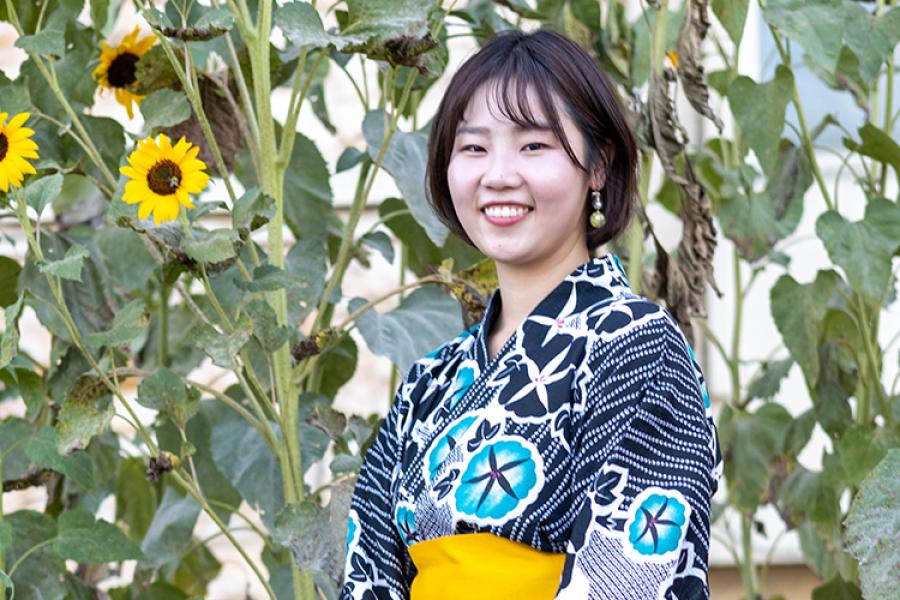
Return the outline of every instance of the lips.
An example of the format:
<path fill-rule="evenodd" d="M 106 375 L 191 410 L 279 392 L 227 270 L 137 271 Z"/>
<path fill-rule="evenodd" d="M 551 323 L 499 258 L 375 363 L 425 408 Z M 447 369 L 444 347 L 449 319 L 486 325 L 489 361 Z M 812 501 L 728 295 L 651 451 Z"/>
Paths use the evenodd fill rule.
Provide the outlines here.
<path fill-rule="evenodd" d="M 499 226 L 506 226 L 514 224 L 526 218 L 532 212 L 533 208 L 522 205 L 509 203 L 491 203 L 482 208 L 481 212 L 485 215 L 486 220 L 490 223 Z"/>

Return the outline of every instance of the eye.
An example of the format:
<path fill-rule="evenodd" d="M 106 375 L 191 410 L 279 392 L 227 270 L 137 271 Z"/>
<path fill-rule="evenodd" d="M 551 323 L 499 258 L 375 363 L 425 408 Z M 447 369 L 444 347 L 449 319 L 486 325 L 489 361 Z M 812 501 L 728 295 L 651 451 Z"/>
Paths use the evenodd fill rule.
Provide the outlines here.
<path fill-rule="evenodd" d="M 477 152 L 478 151 L 483 150 L 483 148 L 477 145 L 471 144 L 470 145 L 466 145 L 460 148 L 460 150 L 464 152 L 469 151 Z"/>
<path fill-rule="evenodd" d="M 522 148 L 529 149 L 537 150 L 548 147 L 547 146 L 547 145 L 543 143 L 539 142 L 533 142 L 528 144 L 527 144 Z"/>

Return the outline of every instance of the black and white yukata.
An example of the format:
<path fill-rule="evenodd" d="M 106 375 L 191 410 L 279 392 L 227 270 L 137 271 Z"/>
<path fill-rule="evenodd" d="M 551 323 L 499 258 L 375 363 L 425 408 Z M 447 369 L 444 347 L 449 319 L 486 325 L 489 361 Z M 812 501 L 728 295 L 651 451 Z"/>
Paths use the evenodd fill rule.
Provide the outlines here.
<path fill-rule="evenodd" d="M 581 264 L 541 301 L 491 361 L 487 349 L 487 335 L 501 308 L 500 290 L 493 293 L 482 321 L 414 363 L 400 386 L 392 406 L 364 460 L 350 508 L 343 599 L 406 599 L 416 570 L 406 547 L 428 539 L 484 531 L 549 552 L 567 553 L 556 599 L 708 599 L 707 570 L 711 497 L 716 490 L 723 465 L 705 381 L 690 345 L 666 309 L 632 292 L 617 256 L 607 255 Z"/>

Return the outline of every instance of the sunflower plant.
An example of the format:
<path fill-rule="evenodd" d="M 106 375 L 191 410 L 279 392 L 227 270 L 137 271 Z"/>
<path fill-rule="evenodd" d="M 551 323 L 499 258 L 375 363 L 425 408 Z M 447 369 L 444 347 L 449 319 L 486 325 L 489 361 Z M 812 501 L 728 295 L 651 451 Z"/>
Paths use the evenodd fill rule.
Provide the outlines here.
<path fill-rule="evenodd" d="M 891 347 L 882 345 L 885 309 L 895 300 L 892 261 L 898 252 L 897 151 L 892 90 L 898 9 L 880 1 L 875 12 L 851 2 L 822 12 L 779 0 L 765 2 L 764 12 L 782 63 L 768 80 L 757 82 L 737 71 L 746 3 L 641 3 L 642 16 L 629 20 L 623 2 L 350 0 L 325 7 L 298 0 L 100 1 L 47 0 L 40 3 L 0 0 L 0 19 L 11 24 L 27 57 L 15 78 L 0 74 L 0 226 L 15 225 L 0 244 L 0 409 L 0 506 L 0 591 L 12 590 L 17 598 L 215 598 L 224 568 L 217 540 L 247 563 L 249 596 L 276 599 L 338 598 L 343 565 L 346 508 L 356 472 L 380 418 L 342 414 L 333 403 L 359 366 L 359 343 L 392 362 L 389 397 L 410 363 L 479 319 L 495 280 L 490 262 L 448 233 L 427 208 L 422 161 L 430 116 L 422 109 L 450 60 L 451 37 L 479 41 L 504 28 L 545 26 L 562 30 L 592 50 L 634 109 L 642 156 L 641 203 L 682 219 L 682 240 L 668 250 L 656 237 L 647 209 L 619 248 L 636 290 L 666 304 L 685 329 L 707 341 L 731 373 L 729 398 L 717 398 L 726 463 L 727 499 L 717 496 L 715 535 L 735 557 L 748 598 L 764 593 L 764 569 L 753 560 L 759 510 L 771 503 L 801 538 L 809 565 L 823 581 L 821 595 L 897 597 L 890 554 L 870 551 L 892 542 L 872 521 L 896 491 L 898 393 L 885 380 Z M 809 128 L 793 76 L 790 49 L 802 47 L 816 74 L 869 111 L 862 127 L 828 120 Z M 772 320 L 784 342 L 748 382 L 740 316 L 754 280 L 767 273 L 781 275 L 771 294 Z M 858 159 L 866 214 L 849 217 L 824 181 L 816 139 L 829 126 L 844 130 L 845 164 Z M 701 316 L 720 233 L 733 247 L 735 327 L 729 350 Z M 810 188 L 818 191 L 827 207 L 815 230 L 833 264 L 814 275 L 788 272 L 784 247 L 795 233 Z M 391 291 L 372 299 L 348 297 L 348 269 L 369 269 L 377 260 L 393 264 L 398 277 Z M 358 127 L 349 138 L 326 95 L 333 80 L 348 81 L 358 102 Z M 715 134 L 701 146 L 686 140 L 673 99 L 678 86 Z M 802 371 L 812 408 L 794 419 L 777 390 L 790 369 Z M 360 142 L 329 164 L 310 135 L 313 130 Z M 831 438 L 820 471 L 798 461 L 817 426 Z M 705 74 L 700 48 L 709 35 L 726 69 Z M 128 118 L 101 117 L 97 104 L 111 94 Z M 375 178 L 384 170 L 400 194 L 376 199 Z M 410 311 L 427 324 L 414 338 L 401 334 Z M 36 326 L 52 341 L 42 354 L 30 342 Z M 821 41 L 815 33 L 846 24 L 844 35 Z M 727 107 L 735 122 L 725 129 L 713 102 Z M 348 172 L 356 184 L 332 189 L 334 176 Z M 728 40 L 707 31 L 710 15 L 724 27 Z M 23 491 L 37 499 L 29 509 L 18 506 Z M 789 101 L 800 119 L 795 126 L 784 114 Z M 359 227 L 366 211 L 374 225 Z"/>

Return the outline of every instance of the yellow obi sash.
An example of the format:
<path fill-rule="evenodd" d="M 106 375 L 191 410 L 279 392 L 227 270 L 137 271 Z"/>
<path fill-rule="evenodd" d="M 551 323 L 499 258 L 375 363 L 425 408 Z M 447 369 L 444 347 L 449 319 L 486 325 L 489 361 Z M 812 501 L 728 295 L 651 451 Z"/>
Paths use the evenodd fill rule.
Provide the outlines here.
<path fill-rule="evenodd" d="M 566 555 L 561 553 L 542 552 L 526 544 L 484 532 L 452 535 L 415 543 L 407 548 L 418 572 L 412 583 L 410 598 L 414 600 L 482 600 L 488 598 L 492 600 L 552 600 L 557 591 Z"/>

